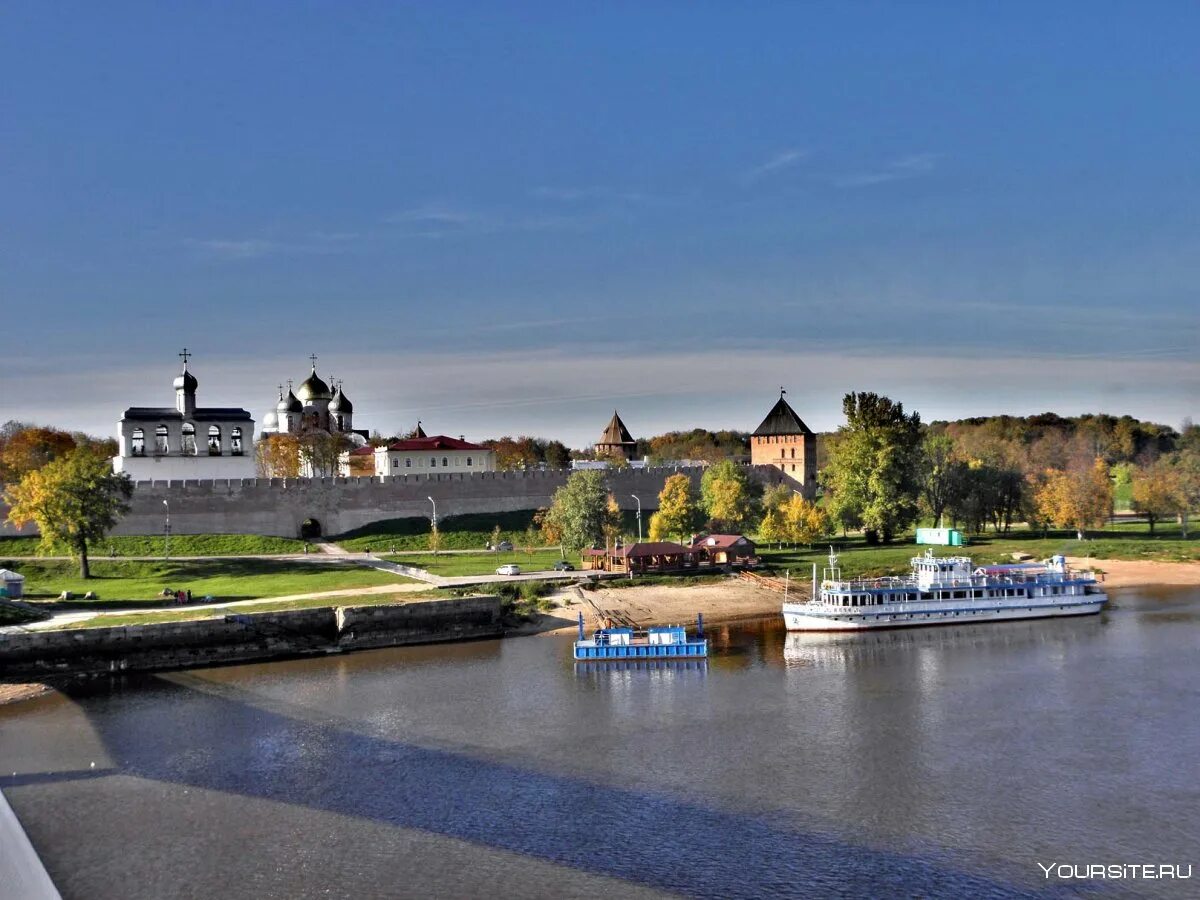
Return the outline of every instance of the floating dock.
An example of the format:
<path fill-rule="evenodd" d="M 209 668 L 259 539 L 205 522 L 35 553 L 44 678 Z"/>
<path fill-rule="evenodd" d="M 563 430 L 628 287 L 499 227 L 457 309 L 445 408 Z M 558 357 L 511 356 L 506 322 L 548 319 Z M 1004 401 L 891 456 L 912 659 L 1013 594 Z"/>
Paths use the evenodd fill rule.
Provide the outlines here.
<path fill-rule="evenodd" d="M 574 645 L 574 659 L 584 661 L 619 660 L 693 660 L 707 657 L 708 645 L 703 633 L 702 617 L 697 618 L 697 636 L 690 639 L 685 626 L 669 626 L 651 627 L 642 632 L 629 627 L 602 628 L 595 631 L 590 639 L 585 637 L 584 622 L 582 612 L 578 621 L 579 636 Z"/>

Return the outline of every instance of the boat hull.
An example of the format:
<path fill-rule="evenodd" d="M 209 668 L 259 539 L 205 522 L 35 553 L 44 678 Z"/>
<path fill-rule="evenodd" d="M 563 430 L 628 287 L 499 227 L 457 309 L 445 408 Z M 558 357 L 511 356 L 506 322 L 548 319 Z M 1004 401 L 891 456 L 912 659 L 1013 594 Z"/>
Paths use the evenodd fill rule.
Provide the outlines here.
<path fill-rule="evenodd" d="M 702 639 L 676 643 L 649 644 L 645 643 L 631 644 L 603 644 L 597 645 L 592 641 L 577 641 L 574 647 L 574 659 L 578 661 L 672 660 L 701 659 L 707 656 L 707 640 Z"/>
<path fill-rule="evenodd" d="M 1105 594 L 1090 594 L 1079 602 L 1067 603 L 1027 603 L 1022 605 L 963 608 L 942 611 L 925 609 L 901 610 L 842 611 L 825 614 L 806 609 L 810 604 L 784 604 L 782 611 L 787 631 L 822 632 L 843 632 L 1019 620 L 1096 614 L 1100 612 L 1107 601 Z"/>

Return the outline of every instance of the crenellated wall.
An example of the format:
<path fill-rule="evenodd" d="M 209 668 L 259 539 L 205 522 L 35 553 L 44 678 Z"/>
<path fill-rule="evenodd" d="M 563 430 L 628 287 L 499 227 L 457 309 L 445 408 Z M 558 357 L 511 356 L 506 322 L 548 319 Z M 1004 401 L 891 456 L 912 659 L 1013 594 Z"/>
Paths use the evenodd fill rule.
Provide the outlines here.
<path fill-rule="evenodd" d="M 114 530 L 114 534 L 161 534 L 169 508 L 171 531 L 176 534 L 226 533 L 297 536 L 305 520 L 315 520 L 324 535 L 336 535 L 385 519 L 430 516 L 433 508 L 429 498 L 435 499 L 439 518 L 468 513 L 488 513 L 532 509 L 548 506 L 555 491 L 566 482 L 570 470 L 518 472 L 438 473 L 379 478 L 231 479 L 137 482 L 131 509 Z M 634 509 L 640 496 L 643 510 L 657 509 L 657 498 L 667 477 L 681 473 L 689 476 L 698 490 L 703 468 L 655 468 L 610 470 L 604 474 L 611 490 L 622 509 Z M 751 477 L 764 483 L 793 482 L 776 468 L 748 467 Z M 4 524 L 0 534 L 32 534 L 29 530 L 18 532 Z"/>

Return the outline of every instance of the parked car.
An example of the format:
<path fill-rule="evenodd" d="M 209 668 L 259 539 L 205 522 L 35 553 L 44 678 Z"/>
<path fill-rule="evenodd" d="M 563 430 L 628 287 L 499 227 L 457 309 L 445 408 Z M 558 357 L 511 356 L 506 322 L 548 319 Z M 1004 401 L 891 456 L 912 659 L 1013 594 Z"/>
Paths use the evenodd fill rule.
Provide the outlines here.
<path fill-rule="evenodd" d="M 506 564 L 496 568 L 496 575 L 517 575 L 521 574 L 520 566 L 515 564 Z"/>
<path fill-rule="evenodd" d="M 568 561 L 564 560 L 555 561 L 553 568 L 554 571 L 574 571 L 575 569 L 574 565 Z"/>
<path fill-rule="evenodd" d="M 496 551 L 504 551 L 506 552 L 513 551 L 514 547 L 512 543 L 508 541 L 500 541 L 496 546 Z"/>

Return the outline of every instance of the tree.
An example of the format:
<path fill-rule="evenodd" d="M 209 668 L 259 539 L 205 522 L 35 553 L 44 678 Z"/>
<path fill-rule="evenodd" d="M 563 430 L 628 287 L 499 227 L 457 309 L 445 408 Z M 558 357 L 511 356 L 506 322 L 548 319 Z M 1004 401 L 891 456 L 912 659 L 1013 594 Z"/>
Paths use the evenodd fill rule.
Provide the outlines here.
<path fill-rule="evenodd" d="M 751 517 L 754 497 L 745 470 L 731 461 L 724 460 L 706 468 L 701 481 L 701 504 L 710 521 L 726 531 L 740 531 L 746 522 Z"/>
<path fill-rule="evenodd" d="M 570 461 L 570 451 L 564 444 L 557 440 L 553 440 L 546 443 L 544 450 L 544 460 L 548 468 L 555 469 L 564 469 L 569 467 Z"/>
<path fill-rule="evenodd" d="M 70 433 L 51 428 L 24 426 L 17 429 L 4 440 L 0 455 L 0 482 L 9 483 L 18 481 L 28 473 L 40 468 L 49 462 L 73 452 L 78 445 Z"/>
<path fill-rule="evenodd" d="M 691 478 L 682 474 L 675 474 L 666 479 L 664 486 L 658 497 L 658 510 L 650 518 L 650 540 L 659 541 L 669 536 L 677 536 L 681 542 L 694 525 L 696 516 L 696 505 Z"/>
<path fill-rule="evenodd" d="M 438 528 L 435 524 L 431 526 L 431 531 L 428 540 L 428 548 L 435 557 L 439 554 L 441 547 L 441 536 Z"/>
<path fill-rule="evenodd" d="M 500 526 L 498 523 L 493 526 L 489 545 L 489 549 L 495 551 L 499 549 L 499 544 L 502 538 L 502 531 Z"/>
<path fill-rule="evenodd" d="M 527 555 L 532 556 L 538 544 L 539 530 L 532 521 L 523 534 L 523 541 Z"/>
<path fill-rule="evenodd" d="M 783 516 L 777 508 L 768 507 L 761 520 L 758 531 L 760 541 L 781 545 L 784 541 L 789 539 L 789 533 Z"/>
<path fill-rule="evenodd" d="M 5 492 L 5 500 L 10 506 L 8 521 L 18 527 L 35 521 L 41 534 L 43 548 L 49 550 L 63 546 L 79 558 L 81 578 L 91 578 L 88 560 L 88 544 L 102 539 L 129 508 L 129 501 L 135 487 L 127 473 L 114 473 L 109 459 L 86 450 L 77 450 L 25 475 L 20 482 Z"/>
<path fill-rule="evenodd" d="M 1172 464 L 1175 468 L 1179 482 L 1181 506 L 1180 516 L 1181 532 L 1184 539 L 1188 538 L 1190 512 L 1200 506 L 1200 440 L 1192 442 L 1190 437 L 1193 433 L 1200 439 L 1200 429 L 1190 425 L 1184 427 L 1184 446 L 1172 459 Z"/>
<path fill-rule="evenodd" d="M 1088 528 L 1100 526 L 1112 507 L 1112 487 L 1107 464 L 1098 456 L 1091 467 L 1063 471 L 1051 470 L 1046 473 L 1043 483 L 1034 496 L 1037 511 L 1043 520 L 1076 530 L 1078 539 L 1083 541 Z"/>
<path fill-rule="evenodd" d="M 814 541 L 828 531 L 828 520 L 823 510 L 814 503 L 797 494 L 793 494 L 781 511 L 786 539 L 794 543 L 802 543 L 811 547 Z"/>
<path fill-rule="evenodd" d="M 1131 497 L 1133 509 L 1145 515 L 1148 519 L 1150 534 L 1154 533 L 1155 525 L 1158 520 L 1165 517 L 1180 514 L 1186 506 L 1183 483 L 1179 469 L 1166 459 L 1161 459 L 1152 465 L 1136 470 L 1133 475 Z"/>
<path fill-rule="evenodd" d="M 274 434 L 261 437 L 256 446 L 256 465 L 259 476 L 266 478 L 298 478 L 300 473 L 300 448 L 297 436 L 290 434 Z"/>
<path fill-rule="evenodd" d="M 919 414 L 905 415 L 902 404 L 872 393 L 850 393 L 844 397 L 843 408 L 848 423 L 839 429 L 830 449 L 830 457 L 821 478 L 830 493 L 833 517 L 845 526 L 861 525 L 870 544 L 882 540 L 886 543 L 915 519 L 920 488 L 921 430 Z"/>
<path fill-rule="evenodd" d="M 350 449 L 350 442 L 342 435 L 314 428 L 301 433 L 298 437 L 299 458 L 301 472 L 310 477 L 330 477 L 338 474 L 340 454 L 344 451 Z"/>
<path fill-rule="evenodd" d="M 544 541 L 548 545 L 559 545 L 562 553 L 562 532 L 556 520 L 552 514 L 550 508 L 541 508 L 536 511 L 533 520 L 534 524 L 539 528 Z"/>
<path fill-rule="evenodd" d="M 940 528 L 942 516 L 950 502 L 955 482 L 955 444 L 953 438 L 945 434 L 928 434 L 922 444 L 922 497 L 935 525 Z"/>
<path fill-rule="evenodd" d="M 602 530 L 607 547 L 614 547 L 619 543 L 622 527 L 622 518 L 620 509 L 613 493 L 608 493 L 606 497 Z"/>
<path fill-rule="evenodd" d="M 558 541 L 564 549 L 576 552 L 603 540 L 608 497 L 603 470 L 584 470 L 571 473 L 564 485 L 556 490 L 549 510 L 543 520 L 543 531 L 549 530 L 558 536 Z"/>

